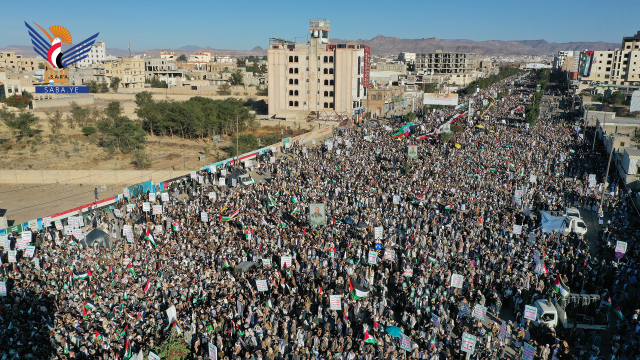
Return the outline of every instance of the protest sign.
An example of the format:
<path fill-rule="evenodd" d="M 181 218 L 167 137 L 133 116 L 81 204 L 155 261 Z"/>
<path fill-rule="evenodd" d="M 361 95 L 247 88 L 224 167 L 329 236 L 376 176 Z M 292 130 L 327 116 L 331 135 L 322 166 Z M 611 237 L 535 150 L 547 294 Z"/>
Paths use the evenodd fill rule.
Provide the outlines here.
<path fill-rule="evenodd" d="M 217 347 L 212 341 L 209 341 L 208 343 L 209 355 L 210 360 L 218 360 Z M 156 359 L 159 360 L 160 360 L 160 358 Z"/>
<path fill-rule="evenodd" d="M 268 267 L 271 265 L 271 259 L 269 258 L 263 258 L 262 260 L 263 266 Z"/>
<path fill-rule="evenodd" d="M 627 245 L 627 243 L 623 241 L 618 240 L 616 244 L 615 252 L 618 253 L 626 253 Z"/>
<path fill-rule="evenodd" d="M 128 244 L 129 243 L 133 243 L 134 241 L 134 235 L 132 234 L 127 234 L 126 236 Z"/>
<path fill-rule="evenodd" d="M 10 263 L 14 263 L 18 260 L 16 260 L 17 251 L 15 250 L 9 250 L 8 253 L 8 259 Z"/>
<path fill-rule="evenodd" d="M 226 179 L 224 177 L 220 177 L 219 180 L 219 184 L 217 185 L 222 186 L 226 186 Z"/>
<path fill-rule="evenodd" d="M 476 341 L 476 337 L 472 335 L 465 332 L 462 337 L 462 341 L 461 348 L 462 351 L 471 354 L 474 352 L 475 348 Z"/>
<path fill-rule="evenodd" d="M 292 264 L 292 257 L 290 256 L 281 256 L 281 262 L 280 266 L 283 267 L 289 268 Z"/>
<path fill-rule="evenodd" d="M 25 251 L 24 253 L 25 257 L 33 258 L 35 251 L 35 246 L 27 246 Z"/>
<path fill-rule="evenodd" d="M 399 204 L 400 202 L 400 196 L 394 195 L 393 198 L 393 204 Z"/>
<path fill-rule="evenodd" d="M 28 243 L 30 243 L 32 239 L 32 232 L 30 231 L 25 231 L 21 233 L 22 240 Z"/>
<path fill-rule="evenodd" d="M 44 227 L 49 227 L 51 224 L 51 217 L 49 216 L 42 218 L 42 222 Z"/>
<path fill-rule="evenodd" d="M 534 232 L 530 232 L 529 235 L 528 242 L 535 244 L 536 240 L 536 234 Z"/>
<path fill-rule="evenodd" d="M 266 280 L 256 280 L 256 286 L 258 291 L 268 291 L 268 285 Z"/>
<path fill-rule="evenodd" d="M 396 257 L 395 250 L 386 249 L 385 251 L 384 258 L 387 260 L 394 261 Z"/>
<path fill-rule="evenodd" d="M 122 230 L 123 228 L 123 234 L 125 235 L 129 234 L 133 234 L 132 227 L 131 225 L 123 225 Z"/>
<path fill-rule="evenodd" d="M 154 229 L 156 233 L 160 234 L 163 233 L 163 229 L 162 225 L 155 225 Z"/>
<path fill-rule="evenodd" d="M 503 339 L 505 339 L 508 337 L 507 328 L 507 323 L 504 321 L 503 320 L 500 329 L 499 337 Z"/>
<path fill-rule="evenodd" d="M 152 212 L 153 215 L 159 215 L 163 213 L 163 206 L 161 205 L 153 205 Z"/>
<path fill-rule="evenodd" d="M 486 316 L 486 312 L 487 308 L 484 306 L 477 304 L 474 308 L 473 316 L 478 319 L 484 321 Z"/>
<path fill-rule="evenodd" d="M 532 345 L 529 345 L 526 341 L 524 344 L 524 347 L 522 355 L 522 359 L 525 360 L 532 360 L 534 359 L 535 349 Z"/>
<path fill-rule="evenodd" d="M 341 300 L 341 296 L 339 295 L 330 295 L 330 309 L 333 310 L 342 310 Z"/>
<path fill-rule="evenodd" d="M 4 250 L 8 250 L 7 246 L 6 245 L 6 241 L 8 241 L 8 235 L 0 235 L 0 246 L 2 246 L 6 249 Z"/>
<path fill-rule="evenodd" d="M 20 250 L 25 248 L 30 244 L 24 240 L 20 239 L 17 239 L 17 241 L 16 245 L 18 250 Z"/>
<path fill-rule="evenodd" d="M 452 274 L 451 279 L 451 287 L 460 288 L 462 288 L 464 279 L 463 275 L 457 274 Z"/>
<path fill-rule="evenodd" d="M 211 201 L 216 201 L 217 199 L 217 193 L 213 192 L 209 192 L 208 196 Z"/>
<path fill-rule="evenodd" d="M 127 204 L 127 208 L 126 206 L 127 212 L 132 212 L 134 210 L 135 206 L 134 204 Z"/>
<path fill-rule="evenodd" d="M 122 216 L 121 211 L 120 209 L 114 209 L 114 213 L 115 217 L 119 217 L 118 218 Z"/>
<path fill-rule="evenodd" d="M 383 235 L 383 227 L 375 227 L 374 230 L 374 239 L 382 239 Z"/>
<path fill-rule="evenodd" d="M 436 315 L 432 313 L 431 315 L 432 319 L 432 322 L 436 328 L 441 329 L 441 326 L 439 318 Z"/>
<path fill-rule="evenodd" d="M 161 195 L 161 200 L 164 202 L 169 201 L 169 193 L 167 192 L 162 192 Z"/>
<path fill-rule="evenodd" d="M 148 357 L 149 360 L 161 360 L 159 356 L 153 352 L 151 351 L 150 350 Z"/>
<path fill-rule="evenodd" d="M 148 202 L 143 202 L 143 211 L 146 212 L 147 212 L 151 210 L 150 203 Z"/>
<path fill-rule="evenodd" d="M 464 316 L 468 316 L 470 313 L 470 308 L 468 303 L 466 302 L 461 302 L 460 305 L 460 311 Z"/>
<path fill-rule="evenodd" d="M 522 232 L 522 225 L 514 225 L 513 228 L 513 234 L 521 234 Z"/>
<path fill-rule="evenodd" d="M 2 281 L 1 283 L 0 281 L 0 296 L 7 296 L 7 290 L 6 283 Z"/>
<path fill-rule="evenodd" d="M 196 171 L 191 171 L 190 174 L 190 178 L 192 179 L 196 179 L 197 175 Z"/>
<path fill-rule="evenodd" d="M 537 175 L 530 175 L 530 177 L 529 182 L 532 183 L 536 183 L 537 181 Z"/>
<path fill-rule="evenodd" d="M 409 265 L 405 270 L 403 275 L 409 277 L 413 276 L 413 272 L 411 267 Z"/>
<path fill-rule="evenodd" d="M 73 226 L 68 225 L 64 227 L 65 235 L 73 235 Z"/>
<path fill-rule="evenodd" d="M 203 222 L 207 222 L 208 220 L 208 213 L 203 211 L 202 213 L 201 211 L 201 221 Z"/>
<path fill-rule="evenodd" d="M 60 220 L 56 220 L 55 222 L 55 226 L 57 230 L 62 230 L 63 228 L 63 226 Z"/>
<path fill-rule="evenodd" d="M 403 334 L 401 334 L 401 337 L 400 348 L 407 351 L 410 351 L 412 343 L 409 337 Z"/>
<path fill-rule="evenodd" d="M 537 309 L 535 306 L 525 305 L 525 309 L 524 316 L 525 319 L 534 320 L 536 320 L 537 313 Z"/>
<path fill-rule="evenodd" d="M 150 193 L 149 196 L 149 201 L 151 202 L 155 202 L 156 200 L 156 194 L 154 193 Z"/>
<path fill-rule="evenodd" d="M 374 266 L 377 262 L 377 252 L 374 250 L 369 250 L 368 255 L 368 263 L 370 264 L 374 264 Z"/>

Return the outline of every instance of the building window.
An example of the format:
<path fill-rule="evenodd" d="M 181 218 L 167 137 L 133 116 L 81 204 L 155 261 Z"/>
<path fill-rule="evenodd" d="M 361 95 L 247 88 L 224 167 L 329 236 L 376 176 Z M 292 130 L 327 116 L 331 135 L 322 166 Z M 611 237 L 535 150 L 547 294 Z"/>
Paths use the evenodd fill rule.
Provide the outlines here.
<path fill-rule="evenodd" d="M 289 106 L 293 106 L 294 102 L 293 101 L 289 101 Z"/>
<path fill-rule="evenodd" d="M 296 62 L 300 61 L 298 60 L 298 56 L 295 56 L 294 58 L 294 62 L 298 63 Z"/>
<path fill-rule="evenodd" d="M 333 110 L 334 106 L 334 103 L 330 102 L 332 103 L 329 103 L 329 108 L 332 108 Z"/>
<path fill-rule="evenodd" d="M 334 96 L 334 92 L 332 91 L 330 91 L 329 94 L 330 97 L 333 97 Z"/>
<path fill-rule="evenodd" d="M 298 74 L 298 68 L 294 68 L 294 73 L 297 74 Z"/>
<path fill-rule="evenodd" d="M 325 79 L 324 81 L 324 85 L 329 85 L 329 81 Z"/>
<path fill-rule="evenodd" d="M 329 80 L 329 85 L 334 85 L 334 80 Z"/>
<path fill-rule="evenodd" d="M 334 72 L 333 68 L 330 68 L 329 70 L 329 74 L 334 74 Z"/>
<path fill-rule="evenodd" d="M 298 96 L 299 95 L 299 91 L 297 90 L 294 91 L 294 96 Z"/>
<path fill-rule="evenodd" d="M 325 63 L 329 62 L 328 61 L 328 56 L 324 56 L 323 61 Z"/>
<path fill-rule="evenodd" d="M 299 106 L 299 102 L 297 101 L 295 101 L 294 104 L 294 106 L 298 107 Z"/>
<path fill-rule="evenodd" d="M 297 84 L 299 83 L 298 80 L 299 79 L 294 79 L 294 84 L 298 85 Z"/>
<path fill-rule="evenodd" d="M 625 146 L 625 142 L 621 142 L 620 145 L 620 147 L 624 147 Z"/>
<path fill-rule="evenodd" d="M 328 70 L 329 69 L 325 68 L 324 67 L 323 74 L 328 74 Z"/>
<path fill-rule="evenodd" d="M 329 57 L 329 62 L 332 63 L 334 62 L 334 57 L 332 56 Z"/>
<path fill-rule="evenodd" d="M 358 56 L 358 61 L 357 59 L 358 66 L 357 64 L 358 68 L 358 75 L 361 75 L 361 56 Z"/>
<path fill-rule="evenodd" d="M 293 84 L 293 82 L 294 84 L 293 79 L 289 79 L 289 84 Z"/>
<path fill-rule="evenodd" d="M 328 93 L 329 95 L 328 91 L 324 91 L 324 96 L 327 97 L 329 96 Z"/>
<path fill-rule="evenodd" d="M 293 96 L 293 90 L 289 90 L 289 96 Z"/>
<path fill-rule="evenodd" d="M 293 72 L 293 68 L 289 68 L 289 73 L 292 74 Z"/>
<path fill-rule="evenodd" d="M 330 105 L 326 102 L 324 102 L 324 108 L 328 108 L 329 106 Z"/>

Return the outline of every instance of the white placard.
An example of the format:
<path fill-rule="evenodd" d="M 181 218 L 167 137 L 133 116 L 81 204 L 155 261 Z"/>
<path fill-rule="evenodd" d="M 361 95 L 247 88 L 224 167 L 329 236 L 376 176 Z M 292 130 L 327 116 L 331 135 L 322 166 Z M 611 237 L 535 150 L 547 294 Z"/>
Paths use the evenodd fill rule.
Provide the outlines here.
<path fill-rule="evenodd" d="M 486 316 L 486 312 L 487 308 L 484 306 L 478 304 L 474 307 L 473 316 L 479 319 L 480 320 L 484 321 Z"/>
<path fill-rule="evenodd" d="M 471 354 L 474 352 L 476 341 L 476 337 L 472 335 L 465 332 L 462 337 L 462 341 L 461 348 L 462 351 Z"/>
<path fill-rule="evenodd" d="M 27 246 L 25 251 L 24 253 L 25 257 L 33 258 L 32 257 L 34 256 L 35 250 L 36 249 L 35 246 Z"/>
<path fill-rule="evenodd" d="M 627 244 L 627 243 L 623 241 L 619 241 L 619 239 L 616 244 L 615 252 L 617 253 L 619 252 L 624 254 L 625 252 L 626 254 Z"/>
<path fill-rule="evenodd" d="M 276 158 L 275 156 L 271 156 L 270 159 L 270 163 L 272 163 L 272 164 L 276 162 Z"/>
<path fill-rule="evenodd" d="M 123 233 L 124 235 L 133 234 L 132 227 L 131 225 L 123 225 Z"/>
<path fill-rule="evenodd" d="M 8 235 L 0 235 L 0 246 L 4 246 L 2 247 L 6 250 L 9 250 L 9 248 L 7 247 Z M 10 242 L 9 243 L 10 245 Z"/>
<path fill-rule="evenodd" d="M 164 202 L 169 201 L 169 193 L 167 192 L 162 192 L 161 195 L 161 200 Z"/>
<path fill-rule="evenodd" d="M 403 276 L 409 277 L 413 276 L 413 271 L 411 267 L 409 265 L 404 271 Z"/>
<path fill-rule="evenodd" d="M 534 359 L 535 349 L 534 347 L 526 342 L 524 343 L 524 347 L 522 355 L 522 359 L 525 360 L 532 360 Z"/>
<path fill-rule="evenodd" d="M 216 201 L 217 199 L 217 194 L 214 192 L 210 192 L 209 191 L 208 196 L 211 201 Z"/>
<path fill-rule="evenodd" d="M 127 234 L 126 236 L 128 244 L 129 243 L 133 243 L 134 241 L 134 235 L 132 234 Z"/>
<path fill-rule="evenodd" d="M 190 178 L 192 179 L 196 179 L 197 175 L 196 171 L 192 171 L 191 173 L 190 171 Z"/>
<path fill-rule="evenodd" d="M 65 235 L 73 235 L 73 226 L 68 225 L 64 227 Z"/>
<path fill-rule="evenodd" d="M 513 234 L 521 234 L 522 232 L 522 225 L 514 225 L 513 228 Z"/>
<path fill-rule="evenodd" d="M 161 205 L 153 205 L 152 210 L 152 214 L 155 215 L 159 215 L 163 213 L 163 206 Z"/>
<path fill-rule="evenodd" d="M 462 288 L 463 287 L 464 277 L 463 275 L 457 274 L 452 274 L 451 279 L 451 287 L 460 288 Z"/>
<path fill-rule="evenodd" d="M 399 204 L 400 202 L 400 196 L 394 195 L 393 198 L 393 204 Z"/>
<path fill-rule="evenodd" d="M 268 291 L 268 285 L 266 280 L 256 280 L 256 284 L 258 292 L 259 291 Z"/>
<path fill-rule="evenodd" d="M 0 281 L 0 296 L 7 296 L 7 290 L 6 283 L 2 281 L 1 283 Z"/>
<path fill-rule="evenodd" d="M 135 205 L 133 204 L 127 204 L 127 212 L 132 212 L 135 207 Z"/>
<path fill-rule="evenodd" d="M 49 227 L 51 224 L 51 217 L 49 216 L 42 218 L 42 222 L 44 227 Z"/>
<path fill-rule="evenodd" d="M 149 201 L 151 202 L 155 202 L 156 200 L 156 194 L 154 193 L 150 193 L 149 196 Z"/>
<path fill-rule="evenodd" d="M 73 231 L 73 235 L 76 239 L 80 240 L 84 238 L 83 234 L 81 229 L 74 229 Z"/>
<path fill-rule="evenodd" d="M 227 175 L 227 171 L 226 169 L 222 169 L 221 172 L 221 176 L 223 177 Z"/>
<path fill-rule="evenodd" d="M 536 183 L 537 181 L 537 175 L 532 175 L 534 174 L 530 175 L 530 179 L 529 182 L 532 183 Z"/>
<path fill-rule="evenodd" d="M 268 267 L 271 266 L 271 259 L 269 258 L 263 258 L 262 261 L 264 267 Z"/>
<path fill-rule="evenodd" d="M 121 210 L 119 209 L 114 209 L 114 215 L 119 218 L 120 217 L 122 216 Z"/>
<path fill-rule="evenodd" d="M 200 175 L 198 175 L 198 182 L 199 184 L 203 184 L 204 182 L 204 176 Z"/>
<path fill-rule="evenodd" d="M 150 350 L 148 357 L 149 360 L 161 360 L 159 356 L 151 351 Z M 211 347 L 211 342 L 210 345 Z"/>
<path fill-rule="evenodd" d="M 8 253 L 8 258 L 10 263 L 14 263 L 18 260 L 16 260 L 17 251 L 15 250 L 9 250 Z"/>
<path fill-rule="evenodd" d="M 330 295 L 330 309 L 333 310 L 342 310 L 341 300 L 341 296 L 339 295 Z"/>
<path fill-rule="evenodd" d="M 524 318 L 527 319 L 535 321 L 536 319 L 537 313 L 537 309 L 535 306 L 525 305 L 525 307 Z"/>
<path fill-rule="evenodd" d="M 23 231 L 21 235 L 23 241 L 30 243 L 32 239 L 32 232 L 30 231 Z"/>
<path fill-rule="evenodd" d="M 60 220 L 56 220 L 55 222 L 55 226 L 57 230 L 62 230 L 63 228 L 62 222 Z"/>
<path fill-rule="evenodd" d="M 206 212 L 201 212 L 201 221 L 203 222 L 207 222 L 208 220 L 208 213 Z"/>
<path fill-rule="evenodd" d="M 210 360 L 218 360 L 217 348 L 216 345 L 214 345 L 213 341 L 209 341 L 208 343 L 209 351 L 209 356 Z M 156 359 L 159 360 L 160 360 L 160 358 Z M 154 360 L 156 360 L 155 358 Z"/>
<path fill-rule="evenodd" d="M 151 209 L 150 203 L 148 202 L 143 202 L 143 211 L 145 212 L 149 212 Z"/>
<path fill-rule="evenodd" d="M 289 268 L 287 267 L 291 267 L 292 263 L 292 257 L 290 256 L 281 256 L 281 265 L 280 263 L 281 268 L 284 267 Z"/>
<path fill-rule="evenodd" d="M 225 179 L 226 178 L 223 177 L 219 178 L 219 186 L 225 186 Z"/>
<path fill-rule="evenodd" d="M 369 250 L 368 255 L 368 263 L 370 264 L 374 264 L 374 266 L 377 262 L 377 252 L 374 250 Z"/>
<path fill-rule="evenodd" d="M 394 261 L 396 257 L 395 250 L 386 249 L 384 255 L 384 259 L 392 261 Z"/>
<path fill-rule="evenodd" d="M 383 237 L 383 227 L 375 227 L 374 230 L 374 239 L 382 239 Z"/>

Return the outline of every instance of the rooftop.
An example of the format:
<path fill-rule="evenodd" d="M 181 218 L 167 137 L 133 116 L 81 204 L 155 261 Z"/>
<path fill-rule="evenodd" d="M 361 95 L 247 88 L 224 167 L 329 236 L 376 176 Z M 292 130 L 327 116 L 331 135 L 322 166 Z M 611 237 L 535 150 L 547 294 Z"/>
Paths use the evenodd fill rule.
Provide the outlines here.
<path fill-rule="evenodd" d="M 636 157 L 640 158 L 640 149 L 636 148 L 628 148 L 624 151 L 628 153 L 630 157 Z"/>

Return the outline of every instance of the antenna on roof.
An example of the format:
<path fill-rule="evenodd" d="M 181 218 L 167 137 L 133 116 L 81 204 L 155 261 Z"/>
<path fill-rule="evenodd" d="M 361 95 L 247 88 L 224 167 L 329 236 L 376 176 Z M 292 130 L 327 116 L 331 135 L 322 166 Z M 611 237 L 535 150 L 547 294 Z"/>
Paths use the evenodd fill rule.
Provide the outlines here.
<path fill-rule="evenodd" d="M 131 58 L 131 54 L 130 43 L 128 43 L 129 57 L 130 58 Z"/>

